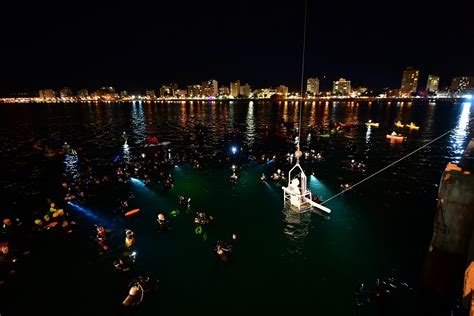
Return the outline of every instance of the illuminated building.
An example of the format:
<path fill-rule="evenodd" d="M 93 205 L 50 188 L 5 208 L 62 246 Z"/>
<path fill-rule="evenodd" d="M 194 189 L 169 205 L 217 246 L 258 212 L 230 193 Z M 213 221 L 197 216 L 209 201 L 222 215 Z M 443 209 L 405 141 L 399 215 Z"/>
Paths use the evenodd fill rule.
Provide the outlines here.
<path fill-rule="evenodd" d="M 340 80 L 334 81 L 333 82 L 333 86 L 332 93 L 333 95 L 342 96 L 349 96 L 351 93 L 351 81 L 349 81 L 343 78 L 338 79 Z"/>
<path fill-rule="evenodd" d="M 125 90 L 124 90 L 120 92 L 120 97 L 123 98 L 127 98 L 128 96 L 128 92 Z"/>
<path fill-rule="evenodd" d="M 265 88 L 263 89 L 259 89 L 254 92 L 254 96 L 255 95 L 258 97 L 256 98 L 261 98 L 265 99 L 269 98 L 273 95 L 277 93 L 278 92 L 274 89 L 270 88 Z"/>
<path fill-rule="evenodd" d="M 411 96 L 412 93 L 416 93 L 417 89 L 419 73 L 419 70 L 415 69 L 411 67 L 407 67 L 407 68 L 403 73 L 400 91 L 400 96 L 404 97 Z"/>
<path fill-rule="evenodd" d="M 94 93 L 96 97 L 100 99 L 109 101 L 114 99 L 118 96 L 117 95 L 114 88 L 110 86 L 106 87 L 102 87 L 96 91 Z"/>
<path fill-rule="evenodd" d="M 73 95 L 73 93 L 71 89 L 67 87 L 64 87 L 64 88 L 60 90 L 60 97 L 63 99 L 67 99 L 72 97 Z"/>
<path fill-rule="evenodd" d="M 39 97 L 44 100 L 50 100 L 55 99 L 55 91 L 51 89 L 44 89 L 39 91 Z"/>
<path fill-rule="evenodd" d="M 428 78 L 426 87 L 426 91 L 429 92 L 438 92 L 439 88 L 439 84 L 440 78 L 439 76 L 429 75 L 428 74 Z"/>
<path fill-rule="evenodd" d="M 251 93 L 251 89 L 249 84 L 247 82 L 246 84 L 240 87 L 240 95 L 244 96 L 245 97 L 249 97 Z"/>
<path fill-rule="evenodd" d="M 286 96 L 288 93 L 288 87 L 283 85 L 280 85 L 276 90 L 277 94 L 284 96 Z"/>
<path fill-rule="evenodd" d="M 205 96 L 214 96 L 214 97 L 218 95 L 218 83 L 216 80 L 212 79 L 213 80 L 209 80 L 202 83 L 202 94 Z"/>
<path fill-rule="evenodd" d="M 240 94 L 240 81 L 238 80 L 235 82 L 231 82 L 230 85 L 230 92 L 231 96 L 236 97 Z"/>
<path fill-rule="evenodd" d="M 168 97 L 172 96 L 172 90 L 171 86 L 167 85 L 163 85 L 160 89 L 160 97 Z"/>
<path fill-rule="evenodd" d="M 319 95 L 319 89 L 320 83 L 318 78 L 308 78 L 307 81 L 307 85 L 306 90 L 307 94 L 311 96 L 315 96 Z"/>
<path fill-rule="evenodd" d="M 89 94 L 87 89 L 82 89 L 77 92 L 77 94 L 78 98 L 82 99 L 86 99 L 89 98 Z"/>
<path fill-rule="evenodd" d="M 187 91 L 185 90 L 180 89 L 176 89 L 175 92 L 175 96 L 178 98 L 185 98 L 187 94 Z"/>
<path fill-rule="evenodd" d="M 364 95 L 366 92 L 369 93 L 367 87 L 359 87 L 357 88 L 352 89 L 351 87 L 352 91 L 351 95 L 354 97 L 358 97 Z"/>
<path fill-rule="evenodd" d="M 228 96 L 230 92 L 228 87 L 224 85 L 220 85 L 222 86 L 219 89 L 219 96 Z"/>
<path fill-rule="evenodd" d="M 148 99 L 153 100 L 156 98 L 156 95 L 154 90 L 145 90 L 145 94 Z"/>
<path fill-rule="evenodd" d="M 201 85 L 191 85 L 187 87 L 188 92 L 188 96 L 191 97 L 198 97 L 202 96 L 202 89 Z"/>
<path fill-rule="evenodd" d="M 460 76 L 456 77 L 453 77 L 450 90 L 451 90 L 451 92 L 457 93 L 465 91 L 465 90 L 470 88 L 474 88 L 474 77 L 470 76 Z"/>

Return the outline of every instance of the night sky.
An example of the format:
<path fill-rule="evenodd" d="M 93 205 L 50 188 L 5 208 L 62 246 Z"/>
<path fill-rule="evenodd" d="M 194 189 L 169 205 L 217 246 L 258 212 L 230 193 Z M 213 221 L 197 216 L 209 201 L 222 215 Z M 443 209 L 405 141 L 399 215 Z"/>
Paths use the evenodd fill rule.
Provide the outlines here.
<path fill-rule="evenodd" d="M 59 89 L 65 86 L 91 89 L 104 85 L 112 85 L 119 89 L 129 90 L 150 88 L 159 89 L 161 84 L 176 81 L 180 87 L 214 78 L 221 84 L 238 79 L 243 83 L 249 82 L 253 88 L 285 84 L 294 89 L 299 88 L 303 31 L 304 0 L 242 1 L 99 1 L 41 1 L 27 2 L 19 0 L 1 4 L 0 32 L 2 40 L 0 73 L 2 78 L 1 94 L 47 88 Z M 441 75 L 441 86 L 449 85 L 453 75 L 474 75 L 474 42 L 472 34 L 474 22 L 468 0 L 463 3 L 455 1 L 439 5 L 432 1 L 424 4 L 413 1 L 344 2 L 308 0 L 308 23 L 305 77 L 314 76 L 321 78 L 323 87 L 329 87 L 332 80 L 343 77 L 351 80 L 353 86 L 361 85 L 376 88 L 399 87 L 403 69 L 410 64 L 421 69 L 420 88 L 423 88 L 429 73 Z"/>

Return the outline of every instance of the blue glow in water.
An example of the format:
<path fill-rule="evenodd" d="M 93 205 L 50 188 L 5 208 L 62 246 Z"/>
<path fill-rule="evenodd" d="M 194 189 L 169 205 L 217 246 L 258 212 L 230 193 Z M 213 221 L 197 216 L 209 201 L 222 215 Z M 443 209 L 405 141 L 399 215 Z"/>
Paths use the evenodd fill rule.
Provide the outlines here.
<path fill-rule="evenodd" d="M 74 209 L 74 210 L 78 211 L 87 217 L 95 222 L 105 222 L 96 215 L 90 210 L 79 205 L 70 201 L 69 201 L 66 203 Z"/>
<path fill-rule="evenodd" d="M 237 147 L 236 146 L 232 146 L 231 150 L 234 155 L 237 151 Z"/>
<path fill-rule="evenodd" d="M 130 179 L 131 179 L 132 184 L 133 184 L 144 187 L 145 185 L 143 181 L 139 179 L 131 177 Z"/>

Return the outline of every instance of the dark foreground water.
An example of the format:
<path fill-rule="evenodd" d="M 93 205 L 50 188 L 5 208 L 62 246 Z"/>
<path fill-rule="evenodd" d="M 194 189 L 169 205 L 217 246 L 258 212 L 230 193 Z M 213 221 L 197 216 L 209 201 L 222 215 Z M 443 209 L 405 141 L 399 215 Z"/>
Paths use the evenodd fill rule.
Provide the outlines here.
<path fill-rule="evenodd" d="M 258 180 L 264 171 L 268 176 L 279 169 L 286 173 L 290 167 L 284 156 L 294 151 L 298 112 L 294 103 L 245 102 L 138 103 L 129 104 L 37 104 L 0 106 L 0 216 L 21 217 L 26 227 L 32 226 L 33 214 L 58 188 L 62 180 L 74 178 L 90 166 L 108 169 L 118 159 L 138 159 L 142 153 L 151 154 L 150 149 L 143 149 L 146 135 L 155 135 L 162 141 L 171 141 L 169 155 L 199 160 L 201 168 L 196 170 L 188 163 L 178 163 L 172 172 L 176 185 L 167 192 L 157 181 L 147 188 L 139 181 L 132 181 L 129 188 L 130 208 L 141 208 L 141 212 L 127 221 L 113 213 L 113 193 L 103 189 L 96 203 L 66 208 L 78 221 L 78 232 L 70 236 L 39 233 L 25 240 L 22 250 L 31 250 L 31 254 L 19 260 L 16 275 L 0 288 L 0 314 L 5 315 L 26 315 L 34 307 L 39 314 L 76 315 L 113 315 L 129 313 L 140 315 L 199 315 L 309 313 L 316 315 L 373 315 L 385 313 L 392 315 L 417 314 L 420 273 L 431 235 L 438 183 L 446 163 L 459 160 L 471 130 L 472 106 L 468 103 L 369 103 L 319 102 L 306 104 L 303 111 L 302 150 L 322 153 L 323 160 L 306 159 L 303 163 L 308 175 L 310 189 L 324 199 L 340 191 L 340 183 L 354 183 L 396 160 L 450 129 L 454 129 L 452 133 L 395 166 L 327 204 L 333 211 L 329 218 L 308 212 L 300 215 L 284 209 L 281 186 L 272 182 L 262 183 Z M 146 296 L 142 305 L 134 311 L 124 311 L 120 305 L 128 290 L 127 283 L 137 274 L 148 274 L 160 280 L 160 291 Z M 125 227 L 133 229 L 137 237 L 137 261 L 130 276 L 114 271 L 112 262 L 122 250 Z M 397 286 L 385 300 L 357 306 L 355 292 L 363 282 L 370 291 L 378 278 L 392 278 Z M 31 147 L 38 142 L 59 148 L 65 140 L 79 150 L 79 160 L 66 162 L 61 158 L 48 158 Z M 330 121 L 363 123 L 370 119 L 381 124 L 379 128 L 368 128 L 363 124 L 328 138 L 317 137 L 314 129 L 325 128 Z M 112 232 L 112 250 L 98 256 L 92 239 L 94 224 L 101 223 Z M 214 256 L 213 247 L 217 239 L 229 240 L 233 232 L 238 237 L 231 263 L 225 265 Z M 404 143 L 390 143 L 384 136 L 394 130 L 394 122 L 399 121 L 420 125 L 420 131 L 401 130 L 408 138 Z M 193 214 L 199 210 L 213 214 L 215 224 L 205 230 L 206 236 L 196 235 Z M 191 211 L 182 210 L 175 218 L 168 214 L 177 208 L 179 193 L 192 197 Z M 171 231 L 159 232 L 155 220 L 158 213 L 165 213 L 170 219 Z M 365 171 L 355 172 L 348 167 L 351 159 L 365 163 Z M 123 130 L 129 135 L 130 150 L 125 153 L 120 141 Z M 233 184 L 229 181 L 232 163 L 237 165 L 238 182 Z M 275 161 L 261 162 L 262 154 L 276 157 Z M 239 149 L 234 155 L 231 150 L 232 145 Z"/>

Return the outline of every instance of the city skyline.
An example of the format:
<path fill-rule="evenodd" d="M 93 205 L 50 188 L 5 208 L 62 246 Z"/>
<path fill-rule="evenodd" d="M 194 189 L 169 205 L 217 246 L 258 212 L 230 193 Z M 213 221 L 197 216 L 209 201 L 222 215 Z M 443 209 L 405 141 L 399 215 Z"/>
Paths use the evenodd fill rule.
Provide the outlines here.
<path fill-rule="evenodd" d="M 4 11 L 9 14 L 0 22 L 2 37 L 9 47 L 1 52 L 2 79 L 1 94 L 68 85 L 74 89 L 89 88 L 109 85 L 130 90 L 159 87 L 165 82 L 179 82 L 183 87 L 213 77 L 222 82 L 241 80 L 255 86 L 277 86 L 283 83 L 293 90 L 298 88 L 300 81 L 301 53 L 304 1 L 286 1 L 275 3 L 270 1 L 227 3 L 210 1 L 203 3 L 131 3 L 121 1 L 94 3 L 84 2 L 72 8 L 58 2 L 52 1 L 25 5 L 21 3 L 8 3 Z M 421 71 L 419 86 L 425 86 L 428 73 L 441 77 L 440 89 L 450 85 L 450 77 L 474 74 L 473 45 L 470 41 L 468 11 L 461 5 L 456 6 L 456 16 L 446 16 L 441 8 L 430 7 L 429 11 L 421 4 L 395 5 L 382 9 L 367 2 L 344 4 L 342 10 L 337 3 L 314 3 L 309 0 L 305 77 L 318 76 L 322 90 L 330 89 L 334 80 L 347 77 L 354 86 L 367 86 L 375 88 L 398 87 L 401 73 L 408 64 Z M 400 16 L 413 15 L 409 22 L 400 22 Z M 448 27 L 436 28 L 439 19 Z"/>

